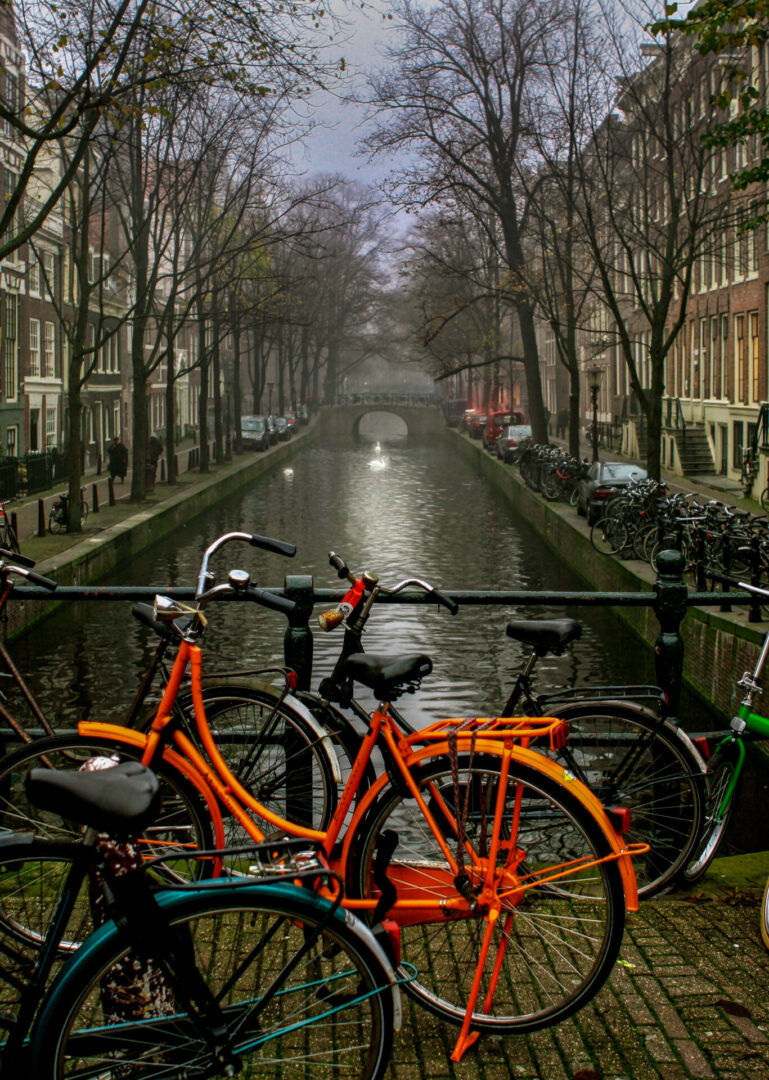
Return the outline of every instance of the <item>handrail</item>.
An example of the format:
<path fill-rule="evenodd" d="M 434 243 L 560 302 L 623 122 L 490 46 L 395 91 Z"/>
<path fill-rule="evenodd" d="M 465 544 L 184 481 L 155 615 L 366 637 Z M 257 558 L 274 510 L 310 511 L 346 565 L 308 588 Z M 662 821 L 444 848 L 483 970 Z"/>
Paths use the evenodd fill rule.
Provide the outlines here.
<path fill-rule="evenodd" d="M 751 601 L 750 593 L 737 590 L 728 593 L 689 592 L 683 578 L 684 561 L 679 552 L 667 551 L 659 555 L 659 578 L 649 591 L 615 592 L 521 590 L 441 590 L 462 606 L 616 606 L 653 607 L 660 623 L 660 633 L 655 643 L 655 665 L 658 684 L 668 697 L 670 715 L 677 715 L 683 676 L 683 643 L 680 633 L 680 625 L 689 606 L 719 606 L 729 602 L 744 603 Z M 296 605 L 284 634 L 285 664 L 296 671 L 299 689 L 309 689 L 312 673 L 313 637 L 309 622 L 315 604 L 330 606 L 343 600 L 345 589 L 315 589 L 311 575 L 287 576 L 283 588 L 271 587 L 263 591 L 290 598 Z M 174 600 L 195 601 L 195 589 L 191 587 L 164 588 L 160 586 L 59 586 L 55 594 L 43 589 L 20 585 L 14 588 L 13 598 L 23 600 L 42 599 L 64 601 L 103 600 L 147 601 L 160 592 Z M 436 604 L 429 594 L 405 591 L 394 595 L 379 594 L 374 602 L 388 604 Z M 222 593 L 212 599 L 239 602 L 250 600 L 247 593 Z"/>

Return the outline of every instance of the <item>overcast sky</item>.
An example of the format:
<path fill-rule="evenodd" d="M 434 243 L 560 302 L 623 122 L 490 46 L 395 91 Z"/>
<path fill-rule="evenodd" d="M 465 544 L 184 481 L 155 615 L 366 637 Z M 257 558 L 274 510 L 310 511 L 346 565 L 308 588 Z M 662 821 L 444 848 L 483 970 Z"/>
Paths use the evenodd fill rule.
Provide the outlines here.
<path fill-rule="evenodd" d="M 365 157 L 357 156 L 363 134 L 365 110 L 362 106 L 355 106 L 332 94 L 317 94 L 312 99 L 312 115 L 317 127 L 291 156 L 301 171 L 340 173 L 363 182 L 373 182 L 385 175 L 388 164 L 383 161 L 368 163 Z M 349 88 L 364 86 L 367 72 L 383 65 L 385 44 L 392 35 L 393 22 L 384 17 L 389 7 L 387 0 L 377 0 L 363 8 L 336 0 L 330 0 L 329 9 L 343 19 L 346 27 L 342 32 L 342 40 L 334 52 L 344 56 L 349 75 Z"/>

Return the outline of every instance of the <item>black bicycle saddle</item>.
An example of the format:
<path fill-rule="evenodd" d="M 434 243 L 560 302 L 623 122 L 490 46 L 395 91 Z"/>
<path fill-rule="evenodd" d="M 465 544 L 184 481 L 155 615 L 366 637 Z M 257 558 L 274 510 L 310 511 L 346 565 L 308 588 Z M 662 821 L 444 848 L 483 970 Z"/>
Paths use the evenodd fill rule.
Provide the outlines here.
<path fill-rule="evenodd" d="M 58 814 L 81 825 L 92 827 L 101 832 L 120 837 L 139 834 L 157 815 L 160 808 L 160 793 L 158 779 L 150 769 L 136 761 L 128 761 L 107 768 L 91 771 L 32 769 L 25 780 L 25 787 L 28 799 L 35 806 Z"/>
<path fill-rule="evenodd" d="M 413 692 L 423 677 L 432 672 L 432 661 L 426 654 L 406 654 L 394 657 L 365 653 L 359 653 L 346 658 L 343 669 L 344 675 L 370 688 L 380 701 L 393 701 L 404 692 Z"/>

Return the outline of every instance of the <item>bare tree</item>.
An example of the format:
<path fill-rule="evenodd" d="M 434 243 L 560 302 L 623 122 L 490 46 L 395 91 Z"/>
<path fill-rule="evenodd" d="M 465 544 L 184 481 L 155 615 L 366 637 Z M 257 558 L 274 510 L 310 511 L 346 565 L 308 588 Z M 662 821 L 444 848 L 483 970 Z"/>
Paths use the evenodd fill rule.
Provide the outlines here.
<path fill-rule="evenodd" d="M 396 6 L 402 29 L 401 42 L 391 50 L 392 71 L 373 79 L 373 99 L 380 121 L 367 145 L 378 154 L 407 149 L 419 159 L 394 174 L 391 187 L 395 199 L 414 208 L 451 199 L 483 219 L 495 218 L 499 226 L 502 267 L 517 279 L 527 260 L 526 237 L 530 207 L 528 194 L 518 181 L 532 150 L 529 129 L 533 102 L 541 89 L 550 37 L 563 19 L 559 0 L 533 5 L 522 0 L 442 0 L 425 10 L 406 0 Z M 531 295 L 518 285 L 508 296 L 518 316 L 533 431 L 537 439 L 546 443 L 547 437 Z"/>

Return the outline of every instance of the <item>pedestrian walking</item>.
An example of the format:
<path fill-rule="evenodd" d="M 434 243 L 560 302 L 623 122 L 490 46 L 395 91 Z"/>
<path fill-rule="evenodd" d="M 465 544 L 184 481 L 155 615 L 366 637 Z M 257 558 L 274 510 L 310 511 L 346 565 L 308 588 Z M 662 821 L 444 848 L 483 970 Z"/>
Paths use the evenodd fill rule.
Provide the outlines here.
<path fill-rule="evenodd" d="M 115 436 L 108 449 L 109 465 L 109 471 L 112 479 L 119 478 L 122 483 L 127 473 L 128 465 L 128 449 L 122 442 L 119 436 Z"/>
<path fill-rule="evenodd" d="M 569 414 L 567 409 L 560 409 L 557 415 L 557 438 L 565 438 L 568 425 Z"/>

